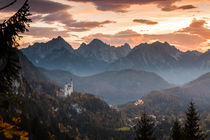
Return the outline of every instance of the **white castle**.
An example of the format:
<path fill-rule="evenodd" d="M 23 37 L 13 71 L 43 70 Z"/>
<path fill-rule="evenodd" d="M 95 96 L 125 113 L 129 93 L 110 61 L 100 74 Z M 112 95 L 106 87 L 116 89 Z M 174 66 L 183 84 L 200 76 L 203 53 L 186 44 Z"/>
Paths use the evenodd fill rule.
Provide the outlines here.
<path fill-rule="evenodd" d="M 71 82 L 66 84 L 65 84 L 63 92 L 64 92 L 64 96 L 70 96 L 73 91 L 73 82 L 71 78 Z"/>
<path fill-rule="evenodd" d="M 61 97 L 66 97 L 71 95 L 73 91 L 73 81 L 72 78 L 70 83 L 66 83 L 64 86 L 64 88 L 57 91 L 56 92 L 56 96 Z"/>
<path fill-rule="evenodd" d="M 57 95 L 61 97 L 65 97 L 70 96 L 73 91 L 73 83 L 72 78 L 70 83 L 66 83 L 63 90 L 62 88 L 60 91 L 60 93 L 59 91 Z"/>

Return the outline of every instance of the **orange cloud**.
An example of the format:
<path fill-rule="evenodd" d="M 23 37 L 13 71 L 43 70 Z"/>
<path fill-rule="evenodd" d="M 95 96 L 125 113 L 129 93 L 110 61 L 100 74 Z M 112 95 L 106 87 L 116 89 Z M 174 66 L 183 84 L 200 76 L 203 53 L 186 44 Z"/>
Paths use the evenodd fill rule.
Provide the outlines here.
<path fill-rule="evenodd" d="M 54 38 L 58 36 L 68 37 L 69 35 L 67 31 L 57 31 L 56 28 L 50 27 L 30 27 L 29 32 L 27 32 L 23 35 L 28 35 L 32 36 L 36 38 L 44 38 L 42 37 L 50 38 Z"/>
<path fill-rule="evenodd" d="M 38 13 L 46 14 L 49 13 L 54 13 L 54 14 L 59 11 L 63 10 L 67 10 L 67 9 L 71 8 L 71 6 L 58 2 L 53 1 L 49 0 L 29 0 L 30 10 L 31 12 Z M 17 2 L 11 6 L 3 10 L 5 12 L 15 12 L 22 6 L 25 1 L 26 0 L 17 0 Z M 1 0 L 0 5 L 6 5 L 10 2 L 12 1 L 10 0 L 3 0 L 3 1 Z"/>
<path fill-rule="evenodd" d="M 189 27 L 185 28 L 182 29 L 177 32 L 191 33 L 190 34 L 198 35 L 204 38 L 205 39 L 210 39 L 210 28 L 209 30 L 206 26 L 205 28 L 205 24 L 207 24 L 205 20 L 200 20 L 194 19 L 190 25 Z"/>
<path fill-rule="evenodd" d="M 205 43 L 208 39 L 209 39 L 210 35 L 209 29 L 204 27 L 205 21 L 201 20 L 198 20 L 194 19 L 190 25 L 188 27 L 172 33 L 162 34 L 140 34 L 134 31 L 130 30 L 122 31 L 118 33 L 112 35 L 108 34 L 93 34 L 82 38 L 87 42 L 95 38 L 98 38 L 110 44 L 114 44 L 114 45 L 118 46 L 126 42 L 132 45 L 133 46 L 137 45 L 143 42 L 160 41 L 164 42 L 165 41 L 166 41 L 177 46 L 179 49 L 183 50 L 187 50 L 202 49 L 199 47 L 206 47 L 201 45 Z"/>
<path fill-rule="evenodd" d="M 59 22 L 65 25 L 65 28 L 70 31 L 79 32 L 87 31 L 93 29 L 93 28 L 102 27 L 106 24 L 116 23 L 115 22 L 115 21 L 106 20 L 104 21 L 98 22 L 100 21 L 80 21 L 74 20 L 71 14 L 70 14 L 66 11 L 62 11 L 56 14 L 50 14 L 41 18 L 41 20 L 47 23 L 50 23 Z"/>
<path fill-rule="evenodd" d="M 158 24 L 158 22 L 144 19 L 134 19 L 133 22 L 136 22 L 142 24 L 153 25 Z"/>
<path fill-rule="evenodd" d="M 206 40 L 197 35 L 186 34 L 180 33 L 171 33 L 167 34 L 161 34 L 153 35 L 145 34 L 142 40 L 142 41 L 147 42 L 148 42 L 152 40 L 160 41 L 164 42 L 165 41 L 171 43 L 169 44 L 173 44 L 180 49 L 185 51 L 186 50 L 194 50 L 199 48 L 200 44 L 206 41 Z"/>

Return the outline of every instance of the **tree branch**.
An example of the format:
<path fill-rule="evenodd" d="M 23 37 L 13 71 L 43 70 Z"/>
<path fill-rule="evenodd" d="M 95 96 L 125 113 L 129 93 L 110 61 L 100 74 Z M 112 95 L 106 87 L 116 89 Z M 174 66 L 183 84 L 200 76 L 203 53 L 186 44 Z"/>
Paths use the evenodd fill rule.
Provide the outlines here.
<path fill-rule="evenodd" d="M 13 0 L 12 2 L 5 6 L 1 7 L 0 6 L 0 10 L 2 10 L 6 8 L 7 8 L 12 5 L 16 2 L 17 2 L 17 0 Z"/>

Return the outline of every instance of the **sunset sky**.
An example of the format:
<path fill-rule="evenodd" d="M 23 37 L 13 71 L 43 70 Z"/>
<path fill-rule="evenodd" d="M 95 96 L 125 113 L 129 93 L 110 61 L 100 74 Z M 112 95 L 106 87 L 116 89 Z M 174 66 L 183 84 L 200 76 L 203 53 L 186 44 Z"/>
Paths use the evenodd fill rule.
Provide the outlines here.
<path fill-rule="evenodd" d="M 98 38 L 110 45 L 119 46 L 128 43 L 133 47 L 138 44 L 146 42 L 150 43 L 156 41 L 167 42 L 174 45 L 178 48 L 184 51 L 189 50 L 194 50 L 205 51 L 210 49 L 210 0 L 29 0 L 32 15 L 31 17 L 33 21 L 30 28 L 29 27 L 30 32 L 26 33 L 21 41 L 21 47 L 25 47 L 36 42 L 45 42 L 60 35 L 75 48 L 78 48 L 82 42 L 89 43 L 94 38 Z M 0 12 L 0 20 L 2 21 L 6 19 L 21 7 L 24 1 L 25 0 L 17 0 L 16 4 Z M 13 0 L 0 0 L 0 6 L 2 7 Z"/>

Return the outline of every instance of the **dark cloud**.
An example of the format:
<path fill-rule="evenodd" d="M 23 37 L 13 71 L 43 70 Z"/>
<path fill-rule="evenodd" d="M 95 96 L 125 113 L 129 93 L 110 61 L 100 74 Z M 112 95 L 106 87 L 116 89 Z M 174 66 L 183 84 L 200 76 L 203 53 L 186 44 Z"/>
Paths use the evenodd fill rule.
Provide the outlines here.
<path fill-rule="evenodd" d="M 67 31 L 59 31 L 55 29 L 57 28 L 49 27 L 30 27 L 29 30 L 29 32 L 27 32 L 23 35 L 28 35 L 38 38 L 42 38 L 44 37 L 49 38 L 53 38 L 59 36 L 68 37 L 69 35 Z"/>
<path fill-rule="evenodd" d="M 57 2 L 48 0 L 29 0 L 29 3 L 31 12 L 46 14 L 49 13 L 53 13 L 57 12 L 61 10 L 69 9 L 70 7 L 71 6 L 67 5 Z M 2 11 L 9 12 L 15 12 L 22 6 L 25 1 L 26 0 L 17 0 L 17 2 L 8 8 L 7 8 Z M 12 1 L 13 0 L 1 0 L 0 5 L 1 8 L 3 6 L 6 5 Z"/>
<path fill-rule="evenodd" d="M 198 8 L 192 5 L 183 5 L 185 6 L 180 6 L 179 9 L 183 9 L 183 10 L 187 9 L 191 9 Z"/>
<path fill-rule="evenodd" d="M 142 24 L 153 25 L 158 24 L 158 22 L 144 19 L 134 19 L 133 22 L 136 22 Z"/>
<path fill-rule="evenodd" d="M 61 3 L 48 0 L 29 0 L 29 3 L 31 7 L 31 11 L 33 14 L 31 17 L 32 21 L 35 22 L 39 21 L 43 21 L 50 24 L 57 22 L 61 23 L 65 25 L 66 30 L 78 32 L 87 31 L 97 27 L 102 27 L 106 24 L 115 23 L 114 21 L 104 20 L 106 21 L 78 21 L 73 19 L 72 15 L 67 12 L 68 9 L 71 8 L 69 5 L 66 5 Z M 7 12 L 16 11 L 21 7 L 25 0 L 18 0 L 15 4 L 3 11 Z M 3 0 L 0 4 L 2 5 L 6 5 L 11 0 Z"/>
<path fill-rule="evenodd" d="M 172 11 L 180 9 L 185 10 L 197 8 L 195 6 L 191 5 L 184 5 L 179 7 L 174 5 L 168 5 L 170 6 L 166 6 L 161 9 L 164 11 Z"/>
<path fill-rule="evenodd" d="M 47 23 L 54 23 L 56 21 L 61 23 L 64 24 L 66 29 L 70 31 L 80 32 L 85 31 L 87 31 L 97 27 L 102 27 L 106 24 L 116 23 L 115 22 L 115 21 L 106 20 L 104 21 L 99 22 L 97 21 L 80 21 L 74 20 L 71 14 L 70 15 L 67 11 L 64 11 L 60 12 L 54 15 L 55 14 L 51 14 L 44 17 L 43 18 L 42 20 L 46 22 Z"/>
<path fill-rule="evenodd" d="M 92 3 L 96 6 L 98 10 L 105 11 L 125 12 L 127 12 L 127 8 L 128 8 L 132 5 L 136 5 L 151 4 L 155 4 L 164 11 L 171 11 L 179 9 L 181 9 L 185 10 L 195 8 L 193 5 L 185 5 L 178 7 L 173 4 L 176 2 L 181 0 L 70 0 L 68 1 L 81 2 L 90 2 Z"/>

